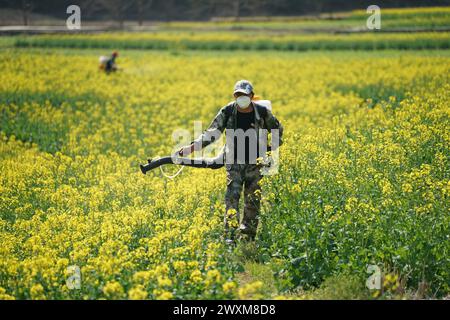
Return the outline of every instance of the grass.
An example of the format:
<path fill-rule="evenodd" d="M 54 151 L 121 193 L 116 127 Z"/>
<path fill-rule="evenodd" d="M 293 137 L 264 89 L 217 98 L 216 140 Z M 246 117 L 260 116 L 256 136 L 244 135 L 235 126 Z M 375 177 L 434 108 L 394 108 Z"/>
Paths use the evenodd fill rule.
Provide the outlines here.
<path fill-rule="evenodd" d="M 238 21 L 233 17 L 214 18 L 210 21 L 195 21 L 149 22 L 152 28 L 156 28 L 160 31 L 187 31 L 191 32 L 204 31 L 241 32 L 245 31 L 286 33 L 319 32 L 348 32 L 366 29 L 366 21 L 369 15 L 365 10 L 355 10 L 355 11 L 332 13 L 324 13 L 319 15 L 295 16 L 241 17 Z M 389 32 L 403 30 L 426 30 L 430 31 L 450 28 L 450 7 L 425 7 L 421 8 L 381 9 L 383 31 Z M 65 24 L 64 20 L 33 14 L 31 20 L 33 25 L 56 25 L 61 26 Z M 16 25 L 23 22 L 20 20 L 9 20 L 9 18 L 21 15 L 12 10 L 3 10 L 3 20 L 7 23 Z M 99 25 L 99 21 L 86 21 L 84 25 Z M 125 22 L 128 27 L 136 26 L 136 22 Z M 105 24 L 115 24 L 112 22 L 106 22 Z"/>
<path fill-rule="evenodd" d="M 268 299 L 276 297 L 279 294 L 277 290 L 272 270 L 271 270 L 269 265 L 253 262 L 246 262 L 244 265 L 244 271 L 237 274 L 237 279 L 239 286 L 243 286 L 258 281 L 262 281 L 263 285 L 260 291 L 264 297 L 264 298 Z"/>
<path fill-rule="evenodd" d="M 365 10 L 354 10 L 356 11 L 324 14 L 316 16 L 282 17 L 242 17 L 238 22 L 232 18 L 224 18 L 208 22 L 171 22 L 159 24 L 163 30 L 205 31 L 207 30 L 238 31 L 283 32 L 322 32 L 351 31 L 357 29 L 364 30 L 366 26 L 366 21 L 369 15 Z M 419 29 L 434 30 L 450 27 L 450 8 L 446 7 L 432 7 L 430 8 L 416 8 L 386 9 L 382 8 L 381 12 L 382 16 L 382 27 L 384 31 L 409 30 L 415 30 Z"/>
<path fill-rule="evenodd" d="M 235 251 L 236 258 L 242 267 L 242 272 L 237 273 L 237 279 L 240 287 L 259 281 L 263 284 L 259 292 L 266 299 L 272 299 L 282 297 L 288 299 L 308 299 L 331 300 L 368 299 L 374 298 L 371 293 L 365 286 L 365 279 L 356 275 L 341 274 L 329 277 L 325 279 L 319 288 L 311 290 L 304 290 L 300 287 L 282 292 L 278 290 L 273 271 L 269 262 L 263 262 L 264 258 L 260 256 L 257 242 L 240 242 Z"/>
<path fill-rule="evenodd" d="M 14 46 L 21 48 L 77 48 L 84 49 L 88 48 L 109 49 L 173 50 L 179 51 L 188 50 L 199 50 L 203 51 L 213 50 L 234 51 L 239 50 L 262 51 L 272 50 L 279 51 L 339 50 L 383 50 L 392 49 L 411 50 L 444 49 L 450 48 L 450 33 L 387 34 L 374 33 L 370 34 L 334 35 L 325 34 L 315 35 L 305 35 L 278 37 L 274 36 L 253 36 L 249 34 L 245 36 L 239 36 L 234 34 L 214 33 L 199 35 L 185 33 L 169 34 L 153 34 L 147 33 L 145 34 L 134 34 L 126 38 L 121 34 L 106 34 L 100 37 L 87 35 L 79 36 L 40 36 L 18 37 L 14 39 Z"/>

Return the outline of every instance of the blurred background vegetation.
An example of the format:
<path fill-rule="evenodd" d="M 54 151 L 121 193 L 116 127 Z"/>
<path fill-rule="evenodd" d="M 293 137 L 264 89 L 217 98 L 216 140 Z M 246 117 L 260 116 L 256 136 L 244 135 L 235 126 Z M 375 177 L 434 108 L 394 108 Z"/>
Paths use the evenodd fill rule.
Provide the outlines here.
<path fill-rule="evenodd" d="M 70 4 L 76 4 L 81 7 L 83 21 L 93 23 L 108 23 L 117 27 L 124 27 L 130 24 L 142 26 L 151 21 L 214 21 L 218 22 L 229 20 L 235 21 L 262 20 L 272 17 L 283 17 L 289 21 L 289 17 L 304 16 L 304 20 L 320 17 L 327 20 L 338 21 L 344 18 L 355 18 L 355 14 L 350 17 L 342 12 L 357 10 L 364 10 L 374 2 L 366 0 L 356 0 L 352 1 L 342 0 L 279 0 L 275 1 L 263 0 L 80 0 L 76 1 L 68 0 L 0 0 L 0 25 L 64 25 L 67 18 L 66 9 Z M 375 3 L 382 8 L 429 7 L 450 5 L 450 0 L 410 0 L 406 1 L 394 0 L 380 0 Z"/>

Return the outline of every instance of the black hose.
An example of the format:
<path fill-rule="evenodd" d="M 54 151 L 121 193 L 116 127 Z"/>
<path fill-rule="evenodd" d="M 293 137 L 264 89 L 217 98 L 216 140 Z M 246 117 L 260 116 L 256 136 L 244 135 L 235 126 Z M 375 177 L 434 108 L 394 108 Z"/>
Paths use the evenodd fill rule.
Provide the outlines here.
<path fill-rule="evenodd" d="M 162 165 L 169 164 L 173 164 L 193 167 L 197 168 L 201 168 L 218 169 L 224 166 L 223 161 L 223 156 L 216 157 L 211 159 L 207 158 L 199 158 L 195 159 L 187 158 L 178 158 L 175 163 L 172 158 L 173 157 L 167 156 L 157 159 L 153 160 L 149 159 L 147 164 L 141 165 L 140 164 L 140 168 L 143 174 L 145 174 L 149 171 L 154 169 Z"/>
<path fill-rule="evenodd" d="M 193 167 L 197 168 L 201 168 L 218 169 L 223 167 L 225 159 L 224 153 L 220 153 L 217 157 L 213 158 L 188 158 L 178 157 L 176 162 L 174 162 L 171 156 L 168 156 L 153 160 L 148 158 L 148 163 L 140 166 L 142 173 L 145 174 L 149 171 L 166 164 L 173 164 Z M 270 145 L 267 149 L 267 151 L 271 151 Z"/>

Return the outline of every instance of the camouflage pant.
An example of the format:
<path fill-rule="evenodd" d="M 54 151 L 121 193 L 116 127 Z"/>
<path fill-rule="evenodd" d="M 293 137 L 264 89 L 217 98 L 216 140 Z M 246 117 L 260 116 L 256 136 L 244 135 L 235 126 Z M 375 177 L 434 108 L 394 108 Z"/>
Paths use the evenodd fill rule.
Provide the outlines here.
<path fill-rule="evenodd" d="M 226 210 L 224 220 L 226 236 L 230 239 L 233 239 L 237 230 L 242 234 L 248 235 L 252 240 L 255 238 L 258 222 L 258 216 L 260 208 L 261 189 L 259 182 L 262 177 L 260 171 L 260 167 L 255 164 L 233 164 L 226 166 L 227 170 L 227 188 L 225 198 Z M 239 225 L 240 220 L 239 209 L 239 198 L 244 187 L 244 213 L 241 225 Z"/>

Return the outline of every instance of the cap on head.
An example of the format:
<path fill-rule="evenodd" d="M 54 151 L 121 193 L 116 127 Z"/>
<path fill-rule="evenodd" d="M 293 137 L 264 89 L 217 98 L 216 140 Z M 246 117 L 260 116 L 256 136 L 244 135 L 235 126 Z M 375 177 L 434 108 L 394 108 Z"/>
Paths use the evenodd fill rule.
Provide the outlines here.
<path fill-rule="evenodd" d="M 245 94 L 249 94 L 253 92 L 253 85 L 247 80 L 241 80 L 237 82 L 236 83 L 234 87 L 234 94 L 238 92 L 241 92 Z"/>

